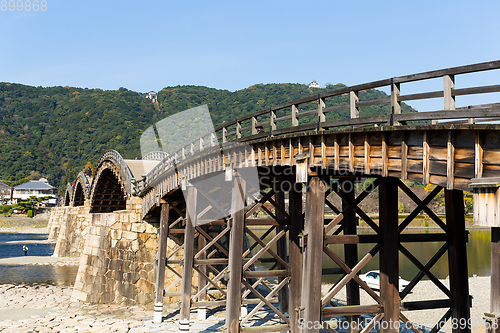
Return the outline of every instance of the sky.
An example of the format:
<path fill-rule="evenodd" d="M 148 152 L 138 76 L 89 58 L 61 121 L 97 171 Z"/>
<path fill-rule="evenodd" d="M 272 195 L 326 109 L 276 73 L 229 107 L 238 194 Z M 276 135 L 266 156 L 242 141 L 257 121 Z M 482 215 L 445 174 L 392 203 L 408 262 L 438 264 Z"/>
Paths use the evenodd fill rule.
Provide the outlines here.
<path fill-rule="evenodd" d="M 426 1 L 283 1 L 279 0 L 227 1 L 144 1 L 46 0 L 46 11 L 9 9 L 15 1 L 3 1 L 0 13 L 0 82 L 11 82 L 37 86 L 70 86 L 87 88 L 116 89 L 122 87 L 139 92 L 156 91 L 168 86 L 185 85 L 199 85 L 234 91 L 259 83 L 309 83 L 315 79 L 323 88 L 327 83 L 353 85 L 397 76 L 500 59 L 500 1 Z M 500 84 L 500 70 L 490 72 L 457 76 L 456 88 Z M 442 79 L 431 82 L 408 84 L 401 87 L 401 94 L 442 89 Z M 441 109 L 442 101 L 437 100 L 435 105 L 413 103 L 416 108 Z M 457 106 L 475 103 L 474 98 L 459 96 Z M 499 94 L 490 94 L 480 100 L 488 103 L 500 99 Z M 28 3 L 22 0 L 15 4 Z"/>

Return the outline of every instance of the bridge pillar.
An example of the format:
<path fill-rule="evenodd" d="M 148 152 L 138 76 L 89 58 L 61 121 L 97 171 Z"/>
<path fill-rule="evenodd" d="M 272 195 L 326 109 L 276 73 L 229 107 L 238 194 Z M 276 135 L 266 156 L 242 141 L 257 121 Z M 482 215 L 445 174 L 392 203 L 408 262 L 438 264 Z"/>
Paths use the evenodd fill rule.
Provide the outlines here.
<path fill-rule="evenodd" d="M 463 192 L 459 190 L 445 190 L 446 221 L 450 238 L 450 245 L 448 251 L 450 290 L 453 296 L 453 302 L 455 310 L 452 316 L 453 321 L 457 323 L 457 328 L 453 329 L 453 332 L 471 332 L 469 323 L 470 315 L 470 302 L 468 280 L 467 255 L 466 246 L 466 235 L 464 213 Z M 459 325 L 465 321 L 466 325 Z"/>
<path fill-rule="evenodd" d="M 398 207 L 394 202 L 398 197 L 398 179 L 388 177 L 383 179 L 379 187 L 379 219 L 380 233 L 382 237 L 382 244 L 380 252 L 380 295 L 384 303 L 384 316 L 381 323 L 381 333 L 395 333 L 399 332 L 399 323 L 400 303 L 398 286 L 399 282 L 399 262 L 398 258 L 399 254 Z"/>
<path fill-rule="evenodd" d="M 301 183 L 292 182 L 292 187 L 289 193 L 289 213 L 290 217 L 289 234 L 289 259 L 291 274 L 289 297 L 289 313 L 291 333 L 299 333 L 299 310 L 301 306 L 302 282 L 302 275 L 303 263 L 302 250 L 300 244 L 300 235 L 302 232 L 304 225 L 302 210 L 302 198 Z"/>
<path fill-rule="evenodd" d="M 340 191 L 344 193 L 345 197 L 349 200 L 342 198 L 342 211 L 345 212 L 342 223 L 344 224 L 344 235 L 357 235 L 356 216 L 354 209 L 348 209 L 349 205 L 348 200 L 353 203 L 355 200 L 355 178 L 346 178 L 341 181 L 341 186 Z M 353 279 L 347 283 L 346 289 L 347 305 L 360 305 L 360 295 L 359 286 Z M 345 244 L 344 247 L 346 265 L 351 269 L 355 267 L 358 262 L 358 244 Z M 357 322 L 357 316 L 351 317 L 351 322 Z M 349 327 L 349 332 L 354 328 L 353 323 Z"/>
<path fill-rule="evenodd" d="M 236 175 L 233 180 L 234 184 L 232 191 L 231 210 L 232 220 L 232 224 L 230 232 L 229 257 L 228 269 L 229 279 L 227 287 L 226 316 L 226 327 L 228 333 L 236 333 L 240 331 L 239 319 L 241 308 L 242 270 L 243 264 L 242 256 L 243 250 L 245 223 L 245 215 L 244 208 L 246 183 L 242 178 Z"/>
<path fill-rule="evenodd" d="M 157 260 L 157 269 L 156 286 L 155 293 L 154 316 L 154 323 L 162 323 L 163 298 L 164 290 L 166 250 L 167 246 L 168 231 L 169 225 L 169 204 L 163 200 L 160 201 L 161 209 L 160 222 L 158 251 Z"/>
<path fill-rule="evenodd" d="M 196 219 L 197 189 L 193 186 L 189 186 L 187 190 L 188 192 L 186 206 L 187 204 L 186 217 L 186 223 L 184 239 L 184 254 L 182 278 L 181 291 L 181 304 L 179 326 L 180 324 L 180 331 L 186 332 L 189 331 L 190 310 L 191 304 L 191 294 L 192 280 L 194 256 L 194 236 Z"/>
<path fill-rule="evenodd" d="M 304 234 L 307 235 L 307 245 L 305 250 L 302 298 L 303 318 L 306 325 L 302 332 L 307 333 L 318 333 L 321 325 L 321 288 L 322 266 L 322 260 L 324 237 L 324 217 L 325 195 L 325 184 L 317 177 L 312 177 L 308 184 L 306 198 L 305 217 Z"/>
<path fill-rule="evenodd" d="M 288 307 L 289 296 L 288 287 L 284 286 L 279 292 L 279 310 L 285 314 L 289 312 Z M 287 246 L 286 237 L 281 237 L 277 242 L 277 254 L 285 261 L 287 261 Z M 283 191 L 276 192 L 276 201 L 279 206 L 285 211 L 285 196 Z M 282 220 L 286 217 L 276 208 L 276 214 L 277 218 Z M 277 233 L 285 229 L 285 225 L 281 224 L 278 226 Z M 278 269 L 282 270 L 287 268 L 280 263 L 278 263 Z M 283 277 L 278 278 L 278 283 L 281 283 L 285 278 Z"/>

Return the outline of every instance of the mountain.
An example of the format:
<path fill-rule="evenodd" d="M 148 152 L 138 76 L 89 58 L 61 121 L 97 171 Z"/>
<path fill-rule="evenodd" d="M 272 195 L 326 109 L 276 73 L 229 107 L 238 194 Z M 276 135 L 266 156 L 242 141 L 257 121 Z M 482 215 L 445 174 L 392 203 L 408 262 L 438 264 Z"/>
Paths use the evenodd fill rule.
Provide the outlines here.
<path fill-rule="evenodd" d="M 158 92 L 158 104 L 154 104 L 145 94 L 132 91 L 122 88 L 115 90 L 88 89 L 69 87 L 34 87 L 20 84 L 0 83 L 0 176 L 2 180 L 13 181 L 35 174 L 44 176 L 55 186 L 64 192 L 65 184 L 74 180 L 77 174 L 89 160 L 94 165 L 106 149 L 114 149 L 120 152 L 124 158 L 140 158 L 140 146 L 139 139 L 144 130 L 156 122 L 180 111 L 207 103 L 215 127 L 234 119 L 281 103 L 335 89 L 346 87 L 342 84 L 330 85 L 325 88 L 308 89 L 304 84 L 259 84 L 234 92 L 199 86 L 185 86 L 167 87 Z M 361 107 L 361 116 L 390 114 L 390 104 Z M 360 91 L 360 101 L 388 97 L 384 92 L 376 90 Z M 349 110 L 327 113 L 327 120 L 349 118 Z M 348 103 L 348 96 L 339 96 L 327 101 L 327 106 Z M 403 112 L 416 112 L 410 106 L 403 104 L 402 108 Z M 314 109 L 314 102 L 302 110 Z M 283 122 L 278 127 L 290 125 Z M 285 115 L 279 112 L 278 117 Z"/>

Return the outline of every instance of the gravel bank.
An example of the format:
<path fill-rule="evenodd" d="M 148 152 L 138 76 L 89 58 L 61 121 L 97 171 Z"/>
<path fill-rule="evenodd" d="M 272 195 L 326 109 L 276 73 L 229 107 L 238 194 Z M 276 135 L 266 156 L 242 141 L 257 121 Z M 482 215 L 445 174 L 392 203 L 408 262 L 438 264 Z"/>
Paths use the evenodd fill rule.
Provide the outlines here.
<path fill-rule="evenodd" d="M 490 277 L 477 277 L 475 278 L 469 278 L 469 293 L 473 296 L 471 312 L 472 332 L 485 332 L 484 325 L 482 318 L 485 312 L 489 312 Z M 425 280 L 418 283 L 414 290 L 402 301 L 436 300 L 439 299 L 446 299 L 446 295 L 429 280 Z M 436 324 L 446 311 L 446 309 L 438 309 L 434 310 L 425 310 L 405 312 L 406 317 L 412 322 L 424 326 L 427 332 Z M 361 304 L 377 304 L 363 289 L 360 293 L 361 300 Z M 340 305 L 346 302 L 345 288 L 333 299 Z M 441 331 L 445 332 L 451 332 L 451 324 L 449 320 Z M 326 294 L 332 285 L 322 285 L 322 294 Z M 443 284 L 449 288 L 449 280 L 440 280 Z"/>

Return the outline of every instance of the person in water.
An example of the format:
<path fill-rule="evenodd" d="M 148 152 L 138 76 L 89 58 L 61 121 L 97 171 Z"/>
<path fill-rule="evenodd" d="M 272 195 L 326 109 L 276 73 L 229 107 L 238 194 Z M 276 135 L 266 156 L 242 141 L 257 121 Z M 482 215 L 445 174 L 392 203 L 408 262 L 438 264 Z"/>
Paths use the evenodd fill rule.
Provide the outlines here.
<path fill-rule="evenodd" d="M 25 256 L 27 256 L 28 248 L 27 246 L 23 245 L 23 249 Z"/>

